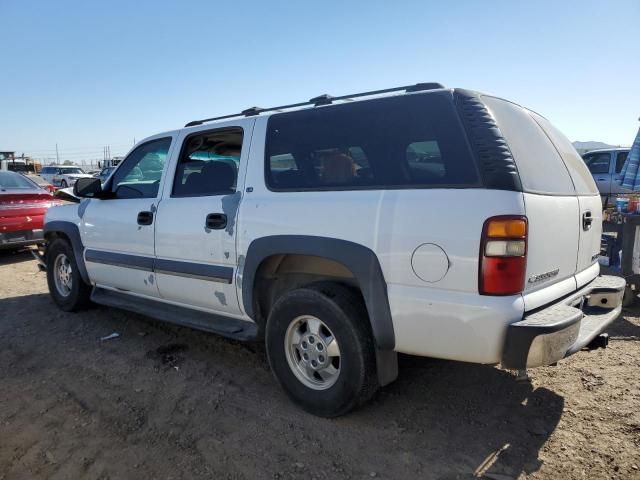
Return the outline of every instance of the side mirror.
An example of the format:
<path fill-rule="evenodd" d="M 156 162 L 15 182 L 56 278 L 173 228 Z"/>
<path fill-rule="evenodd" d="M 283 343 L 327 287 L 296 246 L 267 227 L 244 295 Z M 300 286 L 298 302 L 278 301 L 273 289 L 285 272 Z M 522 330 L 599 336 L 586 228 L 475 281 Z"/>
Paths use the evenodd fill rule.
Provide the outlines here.
<path fill-rule="evenodd" d="M 102 186 L 99 178 L 88 177 L 90 178 L 79 178 L 74 185 L 73 189 L 73 193 L 76 197 L 85 198 L 94 198 L 99 197 L 102 192 Z"/>

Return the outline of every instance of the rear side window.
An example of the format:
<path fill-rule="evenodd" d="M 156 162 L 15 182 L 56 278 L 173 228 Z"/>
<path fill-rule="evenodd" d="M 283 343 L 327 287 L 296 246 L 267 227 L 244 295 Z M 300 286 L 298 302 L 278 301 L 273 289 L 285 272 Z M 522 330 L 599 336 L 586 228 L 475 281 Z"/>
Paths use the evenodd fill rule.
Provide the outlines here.
<path fill-rule="evenodd" d="M 589 170 L 592 174 L 608 174 L 610 165 L 611 156 L 610 152 L 599 152 L 601 153 L 586 154 L 583 158 L 586 165 Z"/>
<path fill-rule="evenodd" d="M 477 170 L 468 148 L 451 99 L 443 95 L 423 94 L 384 98 L 272 115 L 269 120 L 267 136 L 265 177 L 268 187 L 274 190 L 306 190 L 463 187 L 479 186 Z"/>
<path fill-rule="evenodd" d="M 628 156 L 629 152 L 624 151 L 622 152 L 618 152 L 616 158 L 616 166 L 615 173 L 619 174 L 621 172 L 625 162 Z"/>
<path fill-rule="evenodd" d="M 557 195 L 575 195 L 574 187 L 566 167 L 556 149 L 544 132 L 525 109 L 508 101 L 483 95 L 482 99 L 491 112 L 508 144 L 517 167 L 524 192 Z"/>
<path fill-rule="evenodd" d="M 555 127 L 545 118 L 530 111 L 532 116 L 548 136 L 561 156 L 571 176 L 577 195 L 599 195 L 599 191 L 590 171 L 586 166 L 585 163 L 566 136 Z"/>
<path fill-rule="evenodd" d="M 177 167 L 173 188 L 172 197 L 210 196 L 230 194 L 235 192 L 240 159 L 243 136 L 242 128 L 230 128 L 191 135 L 185 140 Z"/>

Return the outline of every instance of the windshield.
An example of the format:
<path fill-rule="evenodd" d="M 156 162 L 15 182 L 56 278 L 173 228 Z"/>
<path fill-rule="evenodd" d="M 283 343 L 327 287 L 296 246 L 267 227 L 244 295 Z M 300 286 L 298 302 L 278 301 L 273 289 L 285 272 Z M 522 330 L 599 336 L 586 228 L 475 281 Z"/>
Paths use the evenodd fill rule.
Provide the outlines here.
<path fill-rule="evenodd" d="M 63 174 L 85 174 L 85 172 L 80 168 L 63 168 L 61 170 Z"/>
<path fill-rule="evenodd" d="M 38 188 L 40 188 L 31 181 L 20 174 L 11 172 L 0 172 L 0 189 L 13 189 L 32 190 Z"/>

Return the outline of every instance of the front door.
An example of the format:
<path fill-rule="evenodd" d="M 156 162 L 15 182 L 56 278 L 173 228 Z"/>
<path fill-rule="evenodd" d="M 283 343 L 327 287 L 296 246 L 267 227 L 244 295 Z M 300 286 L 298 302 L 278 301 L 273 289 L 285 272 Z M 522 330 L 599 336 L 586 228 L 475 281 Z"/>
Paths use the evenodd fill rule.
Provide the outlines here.
<path fill-rule="evenodd" d="M 196 308 L 233 315 L 241 314 L 234 279 L 236 264 L 236 216 L 242 193 L 242 185 L 254 119 L 238 120 L 223 127 L 182 134 L 178 142 L 181 146 L 180 155 L 170 168 L 173 178 L 169 175 L 164 190 L 163 200 L 158 207 L 156 230 L 156 261 L 155 268 L 160 295 L 163 299 Z"/>
<path fill-rule="evenodd" d="M 90 278 L 99 286 L 118 289 L 120 291 L 151 297 L 158 297 L 158 291 L 153 271 L 154 253 L 154 231 L 164 169 L 172 143 L 172 136 L 167 136 L 151 140 L 139 146 L 130 153 L 104 187 L 107 190 L 114 192 L 114 198 L 106 199 L 86 199 L 80 204 L 81 228 L 85 251 L 85 261 Z"/>
<path fill-rule="evenodd" d="M 612 153 L 608 151 L 603 152 L 598 152 L 588 153 L 584 155 L 584 161 L 589 169 L 597 186 L 600 193 L 603 197 L 609 195 L 611 191 L 611 175 L 610 170 Z"/>

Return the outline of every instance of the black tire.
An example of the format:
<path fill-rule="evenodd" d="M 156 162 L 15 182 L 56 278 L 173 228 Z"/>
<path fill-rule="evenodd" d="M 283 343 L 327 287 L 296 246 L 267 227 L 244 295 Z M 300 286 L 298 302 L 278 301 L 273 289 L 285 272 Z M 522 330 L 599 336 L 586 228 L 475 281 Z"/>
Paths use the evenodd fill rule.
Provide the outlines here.
<path fill-rule="evenodd" d="M 375 355 L 375 347 L 365 306 L 360 296 L 346 287 L 336 284 L 323 282 L 287 292 L 277 300 L 269 315 L 265 332 L 266 348 L 269 362 L 274 375 L 289 397 L 297 404 L 308 412 L 321 417 L 336 417 L 344 414 L 371 398 L 378 388 Z M 339 345 L 340 356 L 339 361 L 340 369 L 334 384 L 324 390 L 318 390 L 305 385 L 295 374 L 287 359 L 285 340 L 289 326 L 294 320 L 306 314 L 321 320 L 332 333 Z"/>
<path fill-rule="evenodd" d="M 59 308 L 67 312 L 79 310 L 87 306 L 90 302 L 91 286 L 85 282 L 80 275 L 73 250 L 69 242 L 62 238 L 57 238 L 48 246 L 46 254 L 47 278 L 48 287 L 52 298 Z M 60 255 L 64 255 L 68 260 L 71 270 L 70 276 L 71 280 L 71 284 L 67 295 L 63 294 L 56 285 L 56 281 L 54 277 L 56 275 L 55 268 L 56 260 Z"/>
<path fill-rule="evenodd" d="M 67 182 L 64 180 L 62 180 L 60 184 L 60 188 L 67 188 L 68 186 Z"/>

